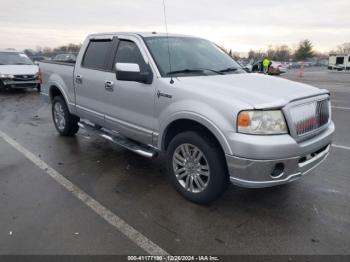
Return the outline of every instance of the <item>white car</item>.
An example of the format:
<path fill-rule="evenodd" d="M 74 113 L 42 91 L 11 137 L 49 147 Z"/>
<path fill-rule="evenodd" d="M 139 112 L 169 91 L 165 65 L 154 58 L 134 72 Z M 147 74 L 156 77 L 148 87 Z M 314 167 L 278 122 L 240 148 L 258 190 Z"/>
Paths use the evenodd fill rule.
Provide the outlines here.
<path fill-rule="evenodd" d="M 269 67 L 269 72 L 268 70 L 269 75 L 279 75 L 287 72 L 287 64 L 279 62 L 273 61 L 271 61 L 271 63 Z M 254 64 L 249 64 L 244 67 L 244 69 L 248 72 L 263 72 L 262 61 L 260 60 L 253 63 Z"/>
<path fill-rule="evenodd" d="M 39 70 L 38 66 L 33 63 L 23 52 L 19 52 L 14 50 L 0 50 L 0 89 L 21 88 L 36 88 L 40 93 L 40 83 Z"/>
<path fill-rule="evenodd" d="M 279 75 L 283 73 L 286 73 L 287 71 L 287 65 L 284 63 L 273 61 L 271 61 L 271 64 L 269 70 L 269 74 L 274 75 Z"/>

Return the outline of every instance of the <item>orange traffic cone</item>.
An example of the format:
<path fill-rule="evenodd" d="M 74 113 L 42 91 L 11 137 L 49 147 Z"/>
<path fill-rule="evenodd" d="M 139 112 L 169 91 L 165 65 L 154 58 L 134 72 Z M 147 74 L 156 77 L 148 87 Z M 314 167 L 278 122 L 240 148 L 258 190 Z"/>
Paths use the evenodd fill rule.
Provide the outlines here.
<path fill-rule="evenodd" d="M 304 62 L 302 62 L 300 67 L 299 76 L 301 78 L 305 77 L 304 76 Z"/>

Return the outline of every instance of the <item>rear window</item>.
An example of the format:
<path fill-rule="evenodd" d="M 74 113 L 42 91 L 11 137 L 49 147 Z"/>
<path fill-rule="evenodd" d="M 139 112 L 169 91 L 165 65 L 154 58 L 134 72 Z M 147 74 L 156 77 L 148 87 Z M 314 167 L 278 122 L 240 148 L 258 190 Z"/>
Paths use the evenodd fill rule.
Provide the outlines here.
<path fill-rule="evenodd" d="M 90 42 L 85 53 L 85 55 L 83 59 L 82 66 L 88 68 L 100 70 L 105 70 L 106 68 L 106 59 L 112 44 L 112 40 L 100 40 L 96 41 L 90 41 Z"/>

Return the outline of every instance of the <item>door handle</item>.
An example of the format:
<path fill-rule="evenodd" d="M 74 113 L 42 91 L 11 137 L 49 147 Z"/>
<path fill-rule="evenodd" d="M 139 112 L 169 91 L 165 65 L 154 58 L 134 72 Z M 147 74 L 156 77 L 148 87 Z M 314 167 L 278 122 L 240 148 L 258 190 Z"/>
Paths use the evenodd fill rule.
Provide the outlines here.
<path fill-rule="evenodd" d="M 105 89 L 108 91 L 113 91 L 114 89 L 114 82 L 110 81 L 105 81 Z"/>
<path fill-rule="evenodd" d="M 83 81 L 83 77 L 81 75 L 77 75 L 75 79 L 76 81 L 76 83 L 81 84 L 82 84 Z"/>

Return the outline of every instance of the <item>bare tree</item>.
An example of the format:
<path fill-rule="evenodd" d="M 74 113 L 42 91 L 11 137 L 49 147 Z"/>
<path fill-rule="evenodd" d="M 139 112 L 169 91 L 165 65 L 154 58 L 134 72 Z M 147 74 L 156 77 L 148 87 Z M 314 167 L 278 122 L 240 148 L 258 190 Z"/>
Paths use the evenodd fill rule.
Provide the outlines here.
<path fill-rule="evenodd" d="M 253 60 L 257 60 L 261 59 L 266 55 L 263 51 L 259 50 L 258 51 L 250 50 L 248 53 L 248 59 Z"/>
<path fill-rule="evenodd" d="M 233 59 L 237 60 L 241 59 L 241 54 L 238 52 L 232 52 L 232 56 L 230 56 L 234 58 Z"/>
<path fill-rule="evenodd" d="M 286 45 L 281 45 L 273 48 L 270 48 L 268 52 L 268 56 L 273 60 L 282 61 L 288 61 L 291 55 L 291 53 L 290 48 Z"/>
<path fill-rule="evenodd" d="M 339 53 L 345 54 L 349 54 L 350 52 L 350 42 L 346 42 L 348 43 L 344 43 L 338 46 L 337 51 Z"/>

